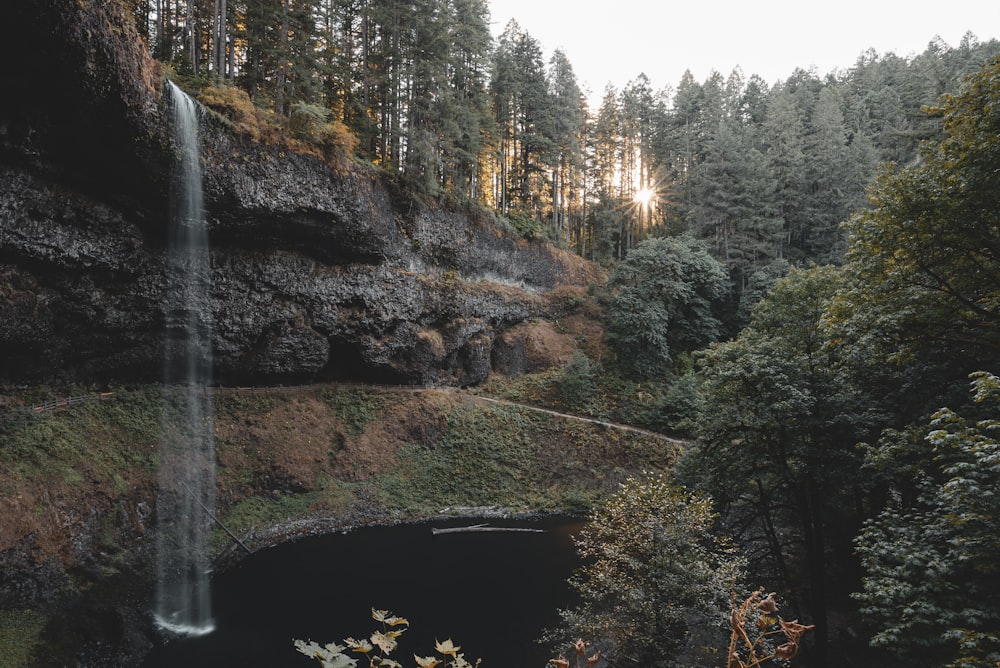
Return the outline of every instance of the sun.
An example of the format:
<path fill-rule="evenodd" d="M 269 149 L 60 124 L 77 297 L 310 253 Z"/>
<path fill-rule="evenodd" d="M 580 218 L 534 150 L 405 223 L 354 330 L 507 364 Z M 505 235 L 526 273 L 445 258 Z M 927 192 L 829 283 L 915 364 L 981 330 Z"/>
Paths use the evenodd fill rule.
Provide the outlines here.
<path fill-rule="evenodd" d="M 633 198 L 635 202 L 641 206 L 646 207 L 650 205 L 655 196 L 655 191 L 650 188 L 642 188 L 635 193 Z"/>

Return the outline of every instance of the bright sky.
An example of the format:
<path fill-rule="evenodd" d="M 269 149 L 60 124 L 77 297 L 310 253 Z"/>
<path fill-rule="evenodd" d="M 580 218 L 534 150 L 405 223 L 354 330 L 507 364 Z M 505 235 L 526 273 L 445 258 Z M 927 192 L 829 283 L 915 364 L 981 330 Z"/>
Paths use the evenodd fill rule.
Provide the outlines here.
<path fill-rule="evenodd" d="M 493 33 L 499 35 L 512 17 L 541 44 L 547 59 L 557 47 L 566 53 L 582 86 L 592 100 L 599 99 L 609 81 L 619 89 L 642 72 L 648 76 L 654 89 L 676 86 L 687 68 L 699 83 L 704 81 L 713 69 L 726 76 L 738 65 L 746 77 L 758 73 L 769 85 L 788 77 L 796 67 L 815 67 L 819 75 L 851 67 L 863 51 L 873 47 L 880 55 L 891 52 L 904 57 L 921 53 L 936 35 L 955 47 L 969 30 L 982 42 L 1000 36 L 1000 3 L 996 0 L 941 0 L 926 4 L 911 0 L 838 0 L 820 3 L 801 0 L 589 0 L 490 0 Z"/>

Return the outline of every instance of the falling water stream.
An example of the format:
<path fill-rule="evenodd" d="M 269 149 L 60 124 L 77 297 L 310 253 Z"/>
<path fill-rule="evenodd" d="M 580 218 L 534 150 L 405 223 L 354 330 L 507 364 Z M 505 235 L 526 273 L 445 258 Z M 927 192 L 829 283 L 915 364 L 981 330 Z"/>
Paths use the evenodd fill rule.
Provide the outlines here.
<path fill-rule="evenodd" d="M 213 438 L 211 312 L 210 295 L 211 281 L 209 248 L 203 208 L 197 110 L 195 102 L 172 83 L 168 82 L 177 154 L 170 184 L 170 227 L 167 254 L 164 311 L 166 329 L 163 395 L 161 456 L 157 508 L 157 586 L 154 615 L 160 628 L 180 635 L 204 635 L 214 630 L 211 606 L 208 540 L 215 498 L 215 458 Z"/>

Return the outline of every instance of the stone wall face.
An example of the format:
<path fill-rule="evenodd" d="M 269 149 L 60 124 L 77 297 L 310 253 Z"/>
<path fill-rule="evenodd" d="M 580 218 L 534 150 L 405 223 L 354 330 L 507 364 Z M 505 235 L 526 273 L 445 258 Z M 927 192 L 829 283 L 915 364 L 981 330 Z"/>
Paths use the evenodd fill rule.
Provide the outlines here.
<path fill-rule="evenodd" d="M 201 123 L 205 202 L 212 248 L 213 283 L 211 303 L 217 380 L 261 383 L 339 379 L 401 383 L 475 384 L 489 375 L 492 345 L 509 326 L 552 315 L 546 292 L 559 285 L 583 286 L 597 278 L 596 268 L 546 243 L 510 239 L 484 213 L 455 211 L 396 201 L 374 170 L 346 161 L 335 169 L 317 156 L 251 141 L 206 110 Z M 25 25 L 41 46 L 0 105 L 0 382 L 154 382 L 161 372 L 168 175 L 172 149 L 161 97 L 162 78 L 117 3 L 78 3 L 71 0 L 42 0 L 30 3 L 6 3 L 0 25 Z M 30 94 L 46 80 L 52 87 Z"/>

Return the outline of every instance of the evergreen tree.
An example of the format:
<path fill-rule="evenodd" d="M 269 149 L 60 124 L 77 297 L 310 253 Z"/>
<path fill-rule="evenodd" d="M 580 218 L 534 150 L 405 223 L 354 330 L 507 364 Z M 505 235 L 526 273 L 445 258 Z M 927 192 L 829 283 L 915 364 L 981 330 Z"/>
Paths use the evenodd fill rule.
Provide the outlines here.
<path fill-rule="evenodd" d="M 620 96 L 620 130 L 621 134 L 620 151 L 618 160 L 621 180 L 620 191 L 623 199 L 632 200 L 645 193 L 625 222 L 624 238 L 620 242 L 619 259 L 649 234 L 654 224 L 651 214 L 655 212 L 656 200 L 649 197 L 656 189 L 661 171 L 654 148 L 656 143 L 658 112 L 657 101 L 648 78 L 643 74 L 626 85 Z"/>
<path fill-rule="evenodd" d="M 565 238 L 570 234 L 573 221 L 568 219 L 575 213 L 574 219 L 579 221 L 581 204 L 576 198 L 582 179 L 580 172 L 583 162 L 581 139 L 584 133 L 586 109 L 585 103 L 570 62 L 562 51 L 557 50 L 552 57 L 549 76 L 550 112 L 547 116 L 545 132 L 551 142 L 552 153 L 547 160 L 551 170 L 551 192 L 552 226 L 557 238 Z"/>
<path fill-rule="evenodd" d="M 489 12 L 486 0 L 452 0 L 452 13 L 447 40 L 451 49 L 449 60 L 450 86 L 444 94 L 445 101 L 442 106 L 446 120 L 442 124 L 444 136 L 443 159 L 446 166 L 446 185 L 464 198 L 473 199 L 481 196 L 482 161 L 487 147 L 487 138 L 492 134 L 493 124 L 489 108 L 490 104 L 487 90 L 489 62 L 492 40 L 489 30 Z"/>
<path fill-rule="evenodd" d="M 444 153 L 443 138 L 448 130 L 455 131 L 452 126 L 456 110 L 448 98 L 449 34 L 452 16 L 445 0 L 415 0 L 408 12 L 404 39 L 408 46 L 402 64 L 404 71 L 401 95 L 405 95 L 404 105 L 406 110 L 405 133 L 405 154 L 402 158 L 404 172 L 419 192 L 437 194 L 444 179 Z"/>
<path fill-rule="evenodd" d="M 521 207 L 535 217 L 539 215 L 539 195 L 545 180 L 543 157 L 551 153 L 551 139 L 544 134 L 544 128 L 552 107 L 542 57 L 541 47 L 538 41 L 523 31 L 515 21 L 511 21 L 500 36 L 495 53 L 491 88 L 498 133 L 498 138 L 496 203 L 499 211 L 504 214 L 513 206 Z"/>
<path fill-rule="evenodd" d="M 616 188 L 616 174 L 618 170 L 618 156 L 621 151 L 620 145 L 622 135 L 620 114 L 617 91 L 609 84 L 606 89 L 596 116 L 589 125 L 589 146 L 591 147 L 590 158 L 594 192 L 599 199 L 606 202 L 622 198 L 623 194 L 620 187 Z"/>
<path fill-rule="evenodd" d="M 248 0 L 243 34 L 247 50 L 247 63 L 242 69 L 241 84 L 258 104 L 272 107 L 279 116 L 288 116 L 295 102 L 312 103 L 316 98 L 317 86 L 316 75 L 320 71 L 315 28 L 319 0 Z"/>
<path fill-rule="evenodd" d="M 855 157 L 849 149 L 838 92 L 833 86 L 825 86 L 820 93 L 813 111 L 806 139 L 806 194 L 804 214 L 809 226 L 801 230 L 801 235 L 796 241 L 805 256 L 822 263 L 836 263 L 841 261 L 846 247 L 846 238 L 839 227 L 861 203 L 861 179 L 853 175 L 866 166 L 854 163 Z"/>
<path fill-rule="evenodd" d="M 783 258 L 788 256 L 791 240 L 800 238 L 807 225 L 805 197 L 805 177 L 804 124 L 797 105 L 784 86 L 778 86 L 772 90 L 767 103 L 767 112 L 762 130 L 768 171 L 775 187 L 772 193 L 775 219 L 780 228 L 778 232 L 776 257 Z M 796 260 L 802 257 L 801 252 L 791 253 L 791 258 Z"/>
<path fill-rule="evenodd" d="M 622 192 L 620 186 L 618 159 L 621 141 L 620 114 L 617 91 L 609 83 L 596 116 L 592 118 L 587 128 L 587 179 L 591 202 L 586 217 L 585 239 L 590 258 L 606 261 L 614 256 L 624 229 L 625 218 Z"/>

